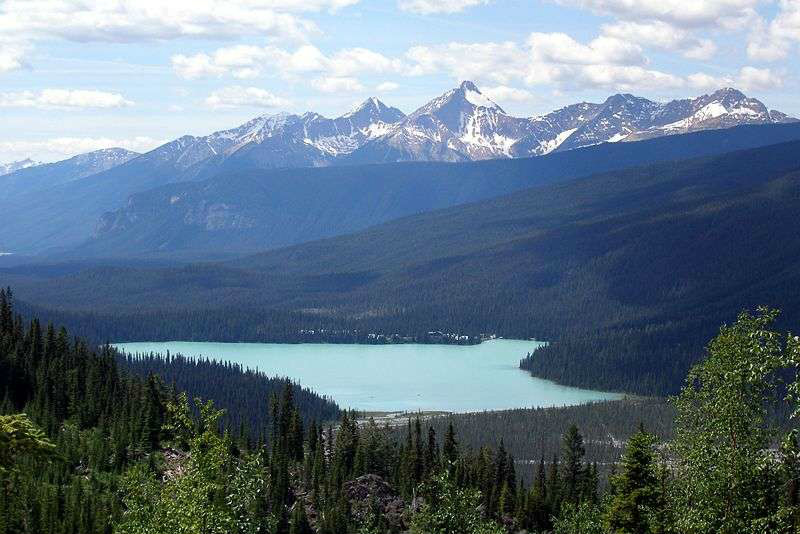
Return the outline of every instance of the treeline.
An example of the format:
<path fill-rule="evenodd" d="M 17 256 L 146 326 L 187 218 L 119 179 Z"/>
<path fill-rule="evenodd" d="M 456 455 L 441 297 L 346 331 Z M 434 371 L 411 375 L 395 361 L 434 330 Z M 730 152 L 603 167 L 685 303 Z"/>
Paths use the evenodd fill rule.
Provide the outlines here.
<path fill-rule="evenodd" d="M 123 509 L 119 494 L 121 475 L 133 466 L 154 461 L 154 453 L 160 450 L 167 420 L 167 406 L 176 399 L 176 391 L 156 375 L 147 373 L 147 361 L 178 382 L 206 391 L 214 391 L 234 407 L 268 413 L 268 394 L 288 382 L 280 380 L 272 382 L 256 374 L 243 372 L 237 379 L 237 370 L 222 366 L 218 377 L 213 376 L 214 364 L 192 363 L 174 357 L 172 371 L 166 360 L 153 357 L 131 365 L 140 373 L 127 371 L 117 352 L 106 346 L 99 350 L 51 324 L 44 326 L 35 318 L 27 322 L 14 309 L 11 290 L 0 290 L 0 415 L 4 415 L 0 432 L 0 533 L 87 534 L 111 532 Z M 299 392 L 301 412 L 310 420 L 317 416 L 325 420 L 335 419 L 339 411 L 335 404 L 294 385 L 289 386 Z M 244 442 L 254 441 L 269 434 L 269 418 L 256 416 L 254 426 L 237 426 L 239 419 L 223 421 L 222 428 Z M 34 460 L 30 455 L 42 443 L 49 443 L 55 451 L 46 462 Z M 245 387 L 253 399 L 237 399 L 235 389 L 227 395 L 222 395 L 222 387 Z"/>
<path fill-rule="evenodd" d="M 190 402 L 186 393 L 177 393 L 152 374 L 146 379 L 120 372 L 110 351 L 94 353 L 62 330 L 42 329 L 35 319 L 26 327 L 12 311 L 7 292 L 0 292 L 1 369 L 4 414 L 0 420 L 0 533 L 253 534 L 332 534 L 410 532 L 417 534 L 497 534 L 513 532 L 557 532 L 561 534 L 736 534 L 744 532 L 796 533 L 800 527 L 800 450 L 796 428 L 773 414 L 800 415 L 800 339 L 771 330 L 776 313 L 743 314 L 710 343 L 707 359 L 693 368 L 674 404 L 675 426 L 658 425 L 658 415 L 670 412 L 656 401 L 632 401 L 647 421 L 624 420 L 630 406 L 614 403 L 573 408 L 566 417 L 586 423 L 587 435 L 577 425 L 552 419 L 565 410 L 466 415 L 425 423 L 416 418 L 402 431 L 357 422 L 353 413 L 343 413 L 336 426 L 304 417 L 291 382 L 269 400 L 269 431 L 225 427 L 222 412 L 210 401 Z M 533 447 L 540 453 L 529 481 L 521 472 L 516 451 L 524 447 L 485 436 L 507 424 L 535 444 L 537 433 L 560 432 Z M 607 478 L 587 452 L 604 430 L 629 434 L 621 454 Z M 631 425 L 653 424 L 659 438 L 642 425 L 631 435 Z"/>
<path fill-rule="evenodd" d="M 583 435 L 586 461 L 597 464 L 600 475 L 608 474 L 612 465 L 618 462 L 629 439 L 642 425 L 662 443 L 673 438 L 674 407 L 664 399 L 624 399 L 617 401 L 606 401 L 575 406 L 508 410 L 449 415 L 445 417 L 434 417 L 425 421 L 440 436 L 444 435 L 450 423 L 457 429 L 462 446 L 475 451 L 482 446 L 497 447 L 502 438 L 506 450 L 515 457 L 519 478 L 529 482 L 533 479 L 538 461 L 543 457 L 549 462 L 554 455 L 561 455 L 562 437 L 572 425 L 577 426 Z M 401 439 L 402 430 L 395 430 L 396 439 Z"/>
<path fill-rule="evenodd" d="M 107 348 L 99 352 L 91 349 L 82 341 L 71 338 L 65 329 L 41 325 L 36 318 L 25 324 L 22 317 L 13 313 L 10 291 L 0 290 L 0 414 L 25 413 L 54 445 L 57 453 L 47 464 L 25 458 L 6 458 L 6 476 L 0 494 L 0 533 L 29 532 L 75 534 L 104 533 L 111 529 L 111 523 L 121 512 L 121 504 L 117 496 L 119 477 L 129 466 L 139 461 L 158 446 L 161 429 L 165 422 L 165 406 L 170 394 L 156 377 L 144 379 L 120 373 L 113 353 Z M 5 429 L 2 444 L 4 455 L 14 452 L 15 433 Z M 25 427 L 24 418 L 16 423 Z M 12 421 L 3 421 L 13 429 Z"/>
<path fill-rule="evenodd" d="M 287 387 L 292 387 L 295 405 L 305 420 L 337 421 L 341 415 L 339 407 L 332 399 L 320 396 L 308 389 L 286 378 L 268 376 L 257 370 L 243 368 L 240 364 L 217 361 L 205 358 L 194 358 L 176 354 L 130 354 L 122 353 L 117 357 L 120 367 L 140 377 L 156 375 L 175 390 L 185 392 L 192 398 L 213 399 L 218 408 L 226 410 L 222 420 L 223 426 L 242 436 L 246 435 L 266 440 L 269 434 L 259 437 L 258 433 L 268 431 L 271 427 L 269 413 L 266 409 L 266 400 L 281 393 Z"/>

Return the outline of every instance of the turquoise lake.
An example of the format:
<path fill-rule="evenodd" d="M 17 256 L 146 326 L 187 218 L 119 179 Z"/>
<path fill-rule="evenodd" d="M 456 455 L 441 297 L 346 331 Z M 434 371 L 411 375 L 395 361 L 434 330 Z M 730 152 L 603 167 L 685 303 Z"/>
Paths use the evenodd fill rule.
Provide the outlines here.
<path fill-rule="evenodd" d="M 535 378 L 518 368 L 519 360 L 542 344 L 536 341 L 508 340 L 500 339 L 467 346 L 415 344 L 373 345 L 341 344 L 285 344 L 186 342 L 144 342 L 120 343 L 115 346 L 129 353 L 166 352 L 233 362 L 268 374 L 288 377 L 321 394 L 329 396 L 341 406 L 364 411 L 404 411 L 435 410 L 460 412 L 571 405 L 601 400 L 618 399 L 621 395 L 561 386 L 549 381 Z"/>

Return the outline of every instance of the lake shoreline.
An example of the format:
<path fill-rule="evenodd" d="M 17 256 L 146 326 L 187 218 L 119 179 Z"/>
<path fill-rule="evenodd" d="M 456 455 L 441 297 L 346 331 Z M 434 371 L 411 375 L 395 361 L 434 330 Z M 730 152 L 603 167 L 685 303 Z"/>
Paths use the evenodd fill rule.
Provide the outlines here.
<path fill-rule="evenodd" d="M 492 339 L 476 345 L 428 344 L 329 344 L 309 343 L 287 344 L 182 342 L 154 342 L 120 343 L 112 345 L 130 355 L 166 354 L 228 362 L 271 376 L 284 377 L 333 400 L 343 408 L 368 413 L 391 412 L 445 412 L 462 413 L 522 408 L 575 405 L 590 401 L 622 398 L 622 394 L 569 387 L 535 377 L 519 368 L 519 362 L 525 355 L 536 351 L 544 343 L 533 340 Z"/>

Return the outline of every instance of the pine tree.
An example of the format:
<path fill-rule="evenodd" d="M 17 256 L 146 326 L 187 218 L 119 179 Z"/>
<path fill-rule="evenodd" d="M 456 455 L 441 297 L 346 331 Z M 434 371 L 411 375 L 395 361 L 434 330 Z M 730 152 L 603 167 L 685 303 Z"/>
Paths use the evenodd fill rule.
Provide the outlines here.
<path fill-rule="evenodd" d="M 301 501 L 296 502 L 292 512 L 289 530 L 289 534 L 315 534 L 309 522 L 306 514 L 305 507 Z"/>
<path fill-rule="evenodd" d="M 561 478 L 563 495 L 564 500 L 571 503 L 576 503 L 580 501 L 585 473 L 585 468 L 583 464 L 583 458 L 585 454 L 585 449 L 583 443 L 583 438 L 575 425 L 571 425 L 563 439 L 563 453 L 562 474 Z"/>
<path fill-rule="evenodd" d="M 640 427 L 639 431 L 630 438 L 621 461 L 621 471 L 613 477 L 612 482 L 615 491 L 606 514 L 606 524 L 609 530 L 615 534 L 650 534 L 656 531 L 651 526 L 652 517 L 656 510 L 659 480 L 656 474 L 653 448 L 655 444 L 655 437 L 647 433 Z"/>
<path fill-rule="evenodd" d="M 458 448 L 452 421 L 449 421 L 447 431 L 445 437 L 442 451 L 445 460 L 451 464 L 455 463 L 457 460 L 459 455 Z"/>

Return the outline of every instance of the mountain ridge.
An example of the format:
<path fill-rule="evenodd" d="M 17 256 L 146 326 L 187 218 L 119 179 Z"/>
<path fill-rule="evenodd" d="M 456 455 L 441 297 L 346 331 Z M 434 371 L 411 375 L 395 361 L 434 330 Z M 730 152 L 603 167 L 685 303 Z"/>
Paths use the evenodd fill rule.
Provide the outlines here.
<path fill-rule="evenodd" d="M 41 163 L 30 165 L 7 174 L 0 176 L 0 201 L 19 195 L 44 190 L 78 180 L 112 169 L 138 157 L 141 154 L 122 148 L 107 148 L 77 155 L 67 159 L 52 163 Z"/>
<path fill-rule="evenodd" d="M 70 252 L 96 257 L 106 255 L 183 256 L 198 257 L 252 252 L 355 231 L 396 218 L 455 205 L 478 201 L 531 187 L 595 173 L 654 163 L 716 154 L 800 139 L 800 124 L 779 124 L 704 131 L 627 143 L 599 145 L 532 158 L 499 159 L 457 163 L 437 162 L 412 162 L 311 169 L 292 169 L 227 173 L 202 181 L 178 183 L 133 195 L 123 208 L 103 214 L 92 238 Z"/>

